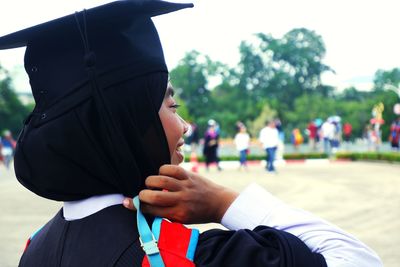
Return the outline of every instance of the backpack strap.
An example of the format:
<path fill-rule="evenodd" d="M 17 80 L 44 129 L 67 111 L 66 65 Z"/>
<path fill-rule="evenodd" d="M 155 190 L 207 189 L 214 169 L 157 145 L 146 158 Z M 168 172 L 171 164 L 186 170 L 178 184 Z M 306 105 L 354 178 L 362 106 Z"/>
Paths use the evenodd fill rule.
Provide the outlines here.
<path fill-rule="evenodd" d="M 188 260 L 193 262 L 195 253 L 197 246 L 199 235 L 199 231 L 196 229 L 190 229 L 186 227 L 181 223 L 171 222 L 166 219 L 164 219 L 157 217 L 154 221 L 152 227 L 152 231 L 157 239 L 158 241 L 158 246 L 166 266 L 168 266 L 171 257 L 164 252 L 172 253 L 176 257 L 180 257 L 183 261 Z M 187 265 L 181 264 L 178 266 L 189 266 Z"/>
<path fill-rule="evenodd" d="M 196 229 L 191 229 L 186 227 L 180 223 L 171 222 L 166 219 L 156 217 L 153 222 L 151 231 L 146 220 L 140 210 L 140 205 L 138 197 L 134 197 L 133 202 L 137 210 L 137 224 L 140 237 L 139 238 L 146 255 L 143 259 L 142 267 L 157 267 L 161 266 L 174 267 L 195 267 L 194 261 L 194 257 L 197 246 L 199 235 L 199 231 Z"/>
<path fill-rule="evenodd" d="M 157 245 L 158 240 L 154 236 L 150 229 L 148 224 L 140 209 L 140 202 L 138 196 L 133 198 L 133 203 L 137 211 L 137 225 L 139 233 L 139 238 L 141 245 L 143 249 L 146 254 L 151 267 L 165 267 L 164 263 Z"/>
<path fill-rule="evenodd" d="M 42 230 L 43 226 L 41 227 L 32 234 L 26 242 L 25 246 L 24 251 L 25 252 L 33 239 L 35 236 L 37 234 Z"/>

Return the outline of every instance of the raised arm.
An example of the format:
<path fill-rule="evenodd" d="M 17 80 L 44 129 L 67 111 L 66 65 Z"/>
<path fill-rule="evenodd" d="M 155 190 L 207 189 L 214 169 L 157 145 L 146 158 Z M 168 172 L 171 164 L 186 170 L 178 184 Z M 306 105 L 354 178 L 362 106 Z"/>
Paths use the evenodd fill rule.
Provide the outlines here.
<path fill-rule="evenodd" d="M 383 265 L 377 254 L 355 237 L 332 224 L 308 212 L 288 205 L 278 199 L 257 184 L 250 184 L 239 196 L 228 209 L 222 219 L 222 224 L 229 229 L 236 230 L 245 228 L 252 229 L 260 225 L 264 225 L 290 233 L 296 236 L 306 244 L 312 252 L 319 253 L 323 255 L 329 267 L 383 266 Z"/>
<path fill-rule="evenodd" d="M 183 223 L 196 223 L 217 222 L 232 230 L 248 229 L 252 230 L 260 225 L 266 226 L 292 234 L 304 242 L 311 251 L 323 255 L 329 267 L 383 266 L 377 254 L 356 238 L 337 227 L 310 213 L 287 205 L 256 184 L 250 185 L 240 194 L 214 183 L 198 174 L 187 171 L 177 166 L 165 165 L 160 169 L 160 176 L 151 176 L 146 180 L 146 184 L 149 188 L 141 192 L 139 196 L 144 205 L 143 210 L 153 215 L 163 217 Z M 125 203 L 126 207 L 133 208 L 128 198 Z"/>

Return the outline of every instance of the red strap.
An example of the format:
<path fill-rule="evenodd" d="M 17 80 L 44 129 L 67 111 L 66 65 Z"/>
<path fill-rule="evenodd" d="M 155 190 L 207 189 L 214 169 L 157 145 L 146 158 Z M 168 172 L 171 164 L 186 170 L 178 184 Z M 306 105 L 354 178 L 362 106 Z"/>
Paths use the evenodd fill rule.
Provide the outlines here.
<path fill-rule="evenodd" d="M 162 219 L 159 241 L 158 239 L 158 246 L 165 265 L 167 267 L 195 267 L 194 263 L 186 257 L 187 252 L 190 241 L 191 235 L 192 230 L 187 228 L 183 225 L 178 223 L 173 223 Z M 142 267 L 150 267 L 147 257 L 145 256 L 142 263 Z"/>
<path fill-rule="evenodd" d="M 31 242 L 31 238 L 29 238 L 26 242 L 24 250 L 24 253 L 26 251 L 28 247 Z"/>

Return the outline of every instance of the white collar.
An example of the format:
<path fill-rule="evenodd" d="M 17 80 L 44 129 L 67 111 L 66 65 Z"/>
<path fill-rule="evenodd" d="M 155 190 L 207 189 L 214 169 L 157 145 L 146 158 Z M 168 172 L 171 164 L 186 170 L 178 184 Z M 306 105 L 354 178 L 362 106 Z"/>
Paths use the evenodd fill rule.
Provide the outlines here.
<path fill-rule="evenodd" d="M 107 207 L 115 205 L 122 204 L 124 197 L 122 194 L 109 194 L 107 195 L 94 196 L 86 199 L 76 201 L 72 201 L 64 202 L 63 209 L 63 213 L 65 220 L 70 221 L 84 218 L 93 214 Z"/>

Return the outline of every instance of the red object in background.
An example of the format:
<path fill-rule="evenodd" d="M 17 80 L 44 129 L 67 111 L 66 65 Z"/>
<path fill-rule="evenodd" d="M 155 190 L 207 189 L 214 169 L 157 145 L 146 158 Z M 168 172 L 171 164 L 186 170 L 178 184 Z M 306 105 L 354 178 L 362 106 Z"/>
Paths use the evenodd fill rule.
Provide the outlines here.
<path fill-rule="evenodd" d="M 312 123 L 309 123 L 307 128 L 309 131 L 309 138 L 314 139 L 315 139 L 317 135 L 318 127 L 314 124 L 316 123 L 310 122 Z"/>
<path fill-rule="evenodd" d="M 384 124 L 384 120 L 382 119 L 380 119 L 372 118 L 370 121 L 371 124 Z"/>
<path fill-rule="evenodd" d="M 352 129 L 352 127 L 350 123 L 345 123 L 343 127 L 343 133 L 348 136 L 351 135 Z"/>
<path fill-rule="evenodd" d="M 190 161 L 192 165 L 191 170 L 192 172 L 196 172 L 197 174 L 198 170 L 198 164 L 199 166 L 197 155 L 195 152 L 192 152 L 190 157 Z"/>

